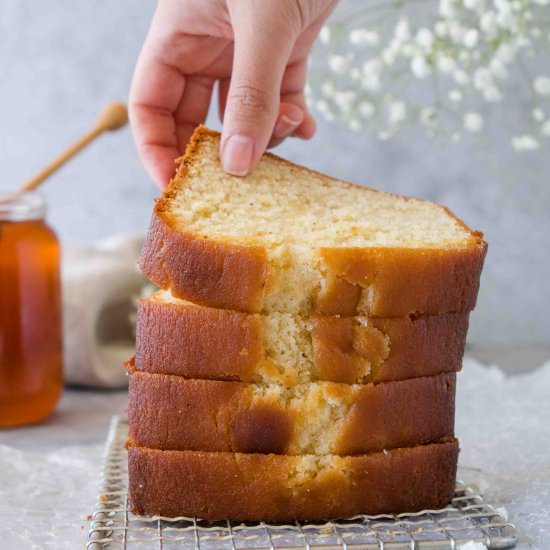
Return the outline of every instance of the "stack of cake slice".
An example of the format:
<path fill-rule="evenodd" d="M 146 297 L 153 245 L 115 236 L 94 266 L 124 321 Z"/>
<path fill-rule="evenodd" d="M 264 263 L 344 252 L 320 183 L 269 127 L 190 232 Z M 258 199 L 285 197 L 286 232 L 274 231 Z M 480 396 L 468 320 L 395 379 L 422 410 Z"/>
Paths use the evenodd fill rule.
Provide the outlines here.
<path fill-rule="evenodd" d="M 486 243 L 443 207 L 347 184 L 304 169 L 267 153 L 253 173 L 243 179 L 224 174 L 218 163 L 219 134 L 198 128 L 172 182 L 156 206 L 141 258 L 141 270 L 162 289 L 138 305 L 136 358 L 129 363 L 129 468 L 131 508 L 138 514 L 266 521 L 313 520 L 441 507 L 448 503 L 454 491 L 458 446 L 454 433 L 455 373 L 460 369 L 469 315 L 475 304 Z"/>

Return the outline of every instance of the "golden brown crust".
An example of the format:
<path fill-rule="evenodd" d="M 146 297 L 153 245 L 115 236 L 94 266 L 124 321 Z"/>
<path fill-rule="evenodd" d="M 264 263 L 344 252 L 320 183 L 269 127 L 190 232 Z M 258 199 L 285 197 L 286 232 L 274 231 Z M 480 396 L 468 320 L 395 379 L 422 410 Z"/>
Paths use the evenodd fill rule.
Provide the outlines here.
<path fill-rule="evenodd" d="M 455 374 L 446 374 L 397 382 L 351 386 L 333 383 L 307 384 L 296 387 L 291 391 L 236 382 L 189 380 L 180 377 L 136 372 L 130 375 L 128 412 L 131 441 L 139 446 L 170 450 L 192 450 L 254 453 L 359 455 L 379 450 L 411 446 L 432 442 L 453 434 L 454 422 Z"/>
<path fill-rule="evenodd" d="M 319 317 L 312 319 L 313 364 L 310 372 L 302 376 L 302 382 L 320 380 L 347 383 L 392 381 L 460 370 L 468 323 L 468 313 L 451 313 L 417 318 L 371 318 Z M 154 298 L 140 301 L 138 306 L 136 352 L 136 370 L 141 371 L 176 375 L 192 378 L 260 382 L 267 373 L 264 369 L 267 359 L 263 341 L 264 316 L 197 306 L 190 304 L 163 302 Z M 287 372 L 286 380 L 292 385 L 293 378 L 288 365 L 275 365 L 277 372 Z"/>
<path fill-rule="evenodd" d="M 442 372 L 456 372 L 460 370 L 468 326 L 468 313 L 450 313 L 446 314 L 421 316 L 416 318 L 360 318 L 340 317 L 317 317 L 312 319 L 312 334 L 314 369 L 316 378 L 335 382 L 354 383 L 360 380 L 376 382 L 387 382 L 432 375 Z M 364 376 L 367 368 L 368 375 Z"/>
<path fill-rule="evenodd" d="M 161 302 L 153 299 L 149 299 L 138 302 L 136 334 L 136 370 L 178 375 L 190 378 L 255 381 L 257 377 L 256 368 L 264 356 L 261 316 L 226 310 Z"/>
<path fill-rule="evenodd" d="M 129 493 L 132 512 L 141 515 L 183 516 L 217 520 L 223 519 L 253 521 L 283 522 L 295 520 L 323 520 L 350 517 L 361 514 L 399 513 L 441 508 L 448 504 L 454 492 L 458 447 L 456 439 L 434 444 L 353 457 L 335 457 L 332 466 L 325 467 L 316 475 L 300 475 L 299 468 L 303 461 L 301 457 L 281 455 L 214 453 L 195 451 L 162 451 L 133 446 L 129 446 Z"/>
<path fill-rule="evenodd" d="M 142 271 L 147 277 L 161 288 L 172 289 L 175 295 L 192 301 L 198 304 L 213 304 L 217 307 L 248 311 L 260 311 L 268 270 L 266 250 L 260 247 L 238 245 L 210 239 L 183 232 L 177 231 L 163 215 L 160 201 L 155 208 L 145 240 L 139 264 Z"/>
<path fill-rule="evenodd" d="M 321 250 L 321 259 L 327 283 L 324 290 L 317 295 L 313 313 L 320 315 L 354 315 L 362 306 L 367 308 L 368 315 L 387 317 L 401 317 L 423 313 L 436 314 L 450 312 L 471 311 L 475 307 L 481 271 L 486 253 L 486 244 L 480 238 L 475 245 L 456 249 L 388 248 L 326 248 Z M 369 297 L 365 304 L 359 304 L 362 292 L 366 292 Z"/>
<path fill-rule="evenodd" d="M 316 296 L 312 296 L 314 304 L 313 313 L 328 315 L 356 315 L 362 288 L 367 290 L 372 299 L 370 314 L 380 316 L 403 316 L 419 313 L 441 313 L 472 310 L 475 304 L 486 245 L 480 232 L 472 231 L 458 220 L 471 235 L 471 242 L 463 248 L 437 249 L 405 248 L 359 248 L 321 249 L 321 259 L 325 280 L 325 289 Z M 168 203 L 187 176 L 190 165 L 198 155 L 201 143 L 219 139 L 219 134 L 199 126 L 193 135 L 175 176 L 166 192 L 156 205 L 140 261 L 140 266 L 144 274 L 162 288 L 170 289 L 175 296 L 208 306 L 252 312 L 262 312 L 266 290 L 276 280 L 277 274 L 269 270 L 267 250 L 260 246 L 246 246 L 217 239 L 201 237 L 174 227 L 168 212 Z M 278 163 L 293 164 L 274 155 L 266 154 Z"/>

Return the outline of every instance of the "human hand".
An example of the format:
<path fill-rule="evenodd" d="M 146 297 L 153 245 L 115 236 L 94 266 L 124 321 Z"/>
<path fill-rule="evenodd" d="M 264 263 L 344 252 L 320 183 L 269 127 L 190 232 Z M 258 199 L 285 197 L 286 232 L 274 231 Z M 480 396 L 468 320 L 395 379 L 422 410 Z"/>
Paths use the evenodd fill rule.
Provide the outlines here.
<path fill-rule="evenodd" d="M 307 108 L 304 95 L 308 57 L 314 40 L 338 0 L 160 0 L 136 67 L 130 94 L 129 115 L 139 154 L 153 180 L 162 188 L 166 186 L 174 171 L 174 160 L 183 153 L 194 128 L 206 119 L 215 83 L 219 82 L 218 94 L 220 116 L 223 121 L 220 157 L 224 171 L 236 175 L 244 175 L 252 170 L 267 147 L 276 145 L 290 135 L 306 139 L 311 138 L 315 131 L 315 123 Z"/>

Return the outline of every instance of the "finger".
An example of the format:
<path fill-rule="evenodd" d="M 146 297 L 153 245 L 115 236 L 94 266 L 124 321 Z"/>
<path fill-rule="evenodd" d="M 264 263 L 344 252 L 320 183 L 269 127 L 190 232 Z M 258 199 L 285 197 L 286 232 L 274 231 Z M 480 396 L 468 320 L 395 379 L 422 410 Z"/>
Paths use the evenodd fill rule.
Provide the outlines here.
<path fill-rule="evenodd" d="M 131 88 L 129 104 L 129 116 L 137 149 L 147 171 L 158 186 L 162 188 L 167 184 L 174 170 L 174 160 L 179 154 L 176 126 L 173 113 L 181 99 L 185 85 L 185 77 L 178 69 L 172 66 L 152 59 L 146 55 L 139 58 Z"/>
<path fill-rule="evenodd" d="M 229 6 L 235 37 L 235 45 L 232 75 L 225 109 L 221 146 L 221 162 L 225 171 L 234 175 L 245 175 L 254 167 L 265 150 L 273 132 L 279 109 L 280 93 L 283 74 L 299 30 L 287 9 L 282 9 L 279 0 L 262 0 L 261 5 L 253 0 L 234 0 Z"/>
<path fill-rule="evenodd" d="M 300 109 L 304 114 L 301 124 L 296 128 L 292 134 L 293 137 L 297 137 L 303 139 L 311 139 L 314 135 L 316 131 L 316 124 L 315 120 L 309 111 L 305 97 L 303 92 L 296 93 L 292 93 L 281 95 L 281 102 L 287 104 L 291 104 Z"/>
<path fill-rule="evenodd" d="M 281 90 L 281 101 L 295 105 L 303 111 L 304 115 L 303 121 L 295 130 L 293 135 L 304 139 L 309 139 L 315 134 L 316 126 L 315 122 L 309 111 L 305 97 L 304 90 L 306 84 L 307 74 L 307 56 L 299 59 L 287 67 L 283 79 Z"/>
<path fill-rule="evenodd" d="M 295 62 L 286 69 L 282 84 L 282 93 L 279 111 L 273 133 L 268 145 L 269 148 L 277 146 L 287 137 L 291 136 L 309 140 L 314 135 L 316 128 L 315 122 L 308 109 L 303 90 L 306 79 L 307 62 L 304 60 Z M 220 121 L 223 121 L 226 101 L 229 88 L 230 79 L 221 79 L 218 86 L 218 108 Z M 294 93 L 290 90 L 300 90 Z"/>
<path fill-rule="evenodd" d="M 291 136 L 309 140 L 315 134 L 316 124 L 308 109 L 303 94 L 285 94 L 281 99 L 279 111 L 273 133 L 268 145 L 269 148 L 274 147 L 281 143 L 285 137 Z M 223 122 L 227 95 L 229 88 L 229 79 L 222 79 L 218 85 L 218 110 L 220 122 Z"/>
<path fill-rule="evenodd" d="M 208 114 L 215 79 L 213 77 L 199 76 L 187 76 L 183 95 L 174 115 L 179 154 L 183 153 L 188 142 L 193 132 L 197 125 L 204 123 Z"/>
<path fill-rule="evenodd" d="M 189 134 L 190 122 L 201 121 L 202 113 L 190 115 L 191 110 L 186 107 L 187 99 L 196 106 L 197 102 L 194 82 L 189 84 L 187 75 L 195 73 L 205 74 L 204 67 L 218 67 L 214 72 L 223 70 L 223 64 L 231 59 L 232 47 L 228 39 L 209 39 L 209 37 L 184 35 L 176 30 L 177 13 L 167 13 L 172 3 L 161 3 L 156 11 L 146 40 L 137 63 L 131 87 L 129 105 L 129 116 L 138 152 L 146 169 L 156 184 L 162 187 L 166 186 L 174 171 L 174 159 L 181 155 Z"/>
<path fill-rule="evenodd" d="M 302 123 L 304 119 L 304 113 L 302 109 L 292 103 L 285 103 L 281 102 L 278 117 L 273 132 L 272 136 L 267 147 L 274 147 L 278 145 L 286 138 L 292 135 Z"/>
<path fill-rule="evenodd" d="M 230 79 L 226 78 L 220 80 L 218 86 L 218 108 L 219 118 L 221 122 L 223 122 L 227 97 L 229 91 Z"/>

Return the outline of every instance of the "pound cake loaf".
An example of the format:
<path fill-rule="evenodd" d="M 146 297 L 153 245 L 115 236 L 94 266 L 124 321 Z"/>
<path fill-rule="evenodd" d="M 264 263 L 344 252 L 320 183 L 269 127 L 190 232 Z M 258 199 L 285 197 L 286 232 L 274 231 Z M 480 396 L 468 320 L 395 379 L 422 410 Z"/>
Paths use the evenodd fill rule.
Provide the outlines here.
<path fill-rule="evenodd" d="M 324 382 L 303 384 L 287 388 L 280 386 L 204 380 L 188 380 L 181 377 L 135 372 L 130 374 L 128 412 L 131 442 L 139 446 L 168 450 L 187 450 L 296 455 L 353 455 L 432 442 L 454 434 L 455 374 L 448 374 L 380 384 L 352 385 Z"/>
<path fill-rule="evenodd" d="M 460 370 L 468 325 L 468 312 L 400 318 L 354 317 L 331 316 L 310 318 L 288 313 L 255 314 L 204 307 L 175 298 L 167 291 L 159 291 L 138 303 L 135 369 L 139 371 L 178 375 L 188 378 L 230 380 L 290 386 L 315 381 L 331 381 L 351 384 L 400 380 Z"/>
<path fill-rule="evenodd" d="M 194 451 L 164 451 L 129 445 L 129 498 L 133 512 L 141 515 L 182 516 L 218 520 L 284 522 L 302 519 L 311 521 L 351 517 L 360 514 L 399 513 L 441 508 L 448 504 L 454 493 L 458 447 L 455 438 L 432 444 L 357 456 L 341 457 L 337 456 L 254 454 Z"/>
<path fill-rule="evenodd" d="M 481 233 L 471 230 L 443 206 L 357 186 L 316 173 L 267 153 L 252 173 L 240 178 L 223 173 L 218 159 L 220 134 L 198 127 L 167 190 L 156 203 L 140 260 L 141 271 L 161 289 L 138 304 L 135 359 L 127 363 L 129 378 L 129 499 L 133 513 L 218 520 L 282 522 L 301 520 L 311 521 L 442 508 L 450 502 L 454 491 L 458 452 L 454 429 L 456 371 L 460 371 L 470 311 L 474 308 L 487 245 Z"/>
<path fill-rule="evenodd" d="M 245 177 L 234 177 L 223 172 L 218 159 L 219 135 L 200 126 L 195 132 L 170 187 L 156 204 L 140 261 L 142 272 L 161 288 L 169 290 L 176 297 L 212 307 L 250 312 L 279 312 L 327 315 L 401 317 L 423 313 L 437 314 L 472 310 L 475 304 L 486 247 L 481 234 L 471 230 L 444 208 L 428 202 L 401 197 L 342 182 L 303 168 L 270 154 L 265 154 L 254 171 Z"/>

